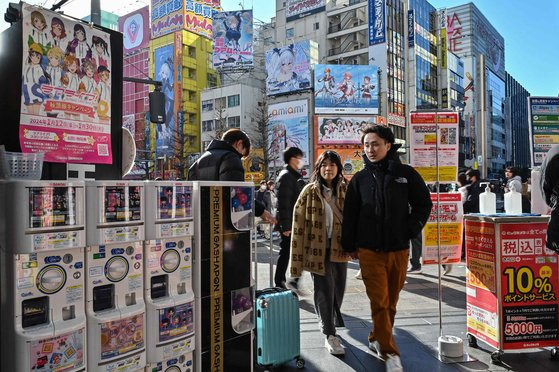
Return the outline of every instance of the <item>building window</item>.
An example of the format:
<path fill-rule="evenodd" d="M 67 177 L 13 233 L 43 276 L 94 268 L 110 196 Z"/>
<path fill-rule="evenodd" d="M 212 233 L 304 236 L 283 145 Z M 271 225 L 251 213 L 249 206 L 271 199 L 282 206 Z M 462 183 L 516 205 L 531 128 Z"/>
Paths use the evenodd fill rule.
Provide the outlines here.
<path fill-rule="evenodd" d="M 228 127 L 231 128 L 240 128 L 240 116 L 236 116 L 234 117 L 229 117 L 228 120 Z"/>
<path fill-rule="evenodd" d="M 314 23 L 313 29 L 315 30 L 319 30 L 319 26 L 320 24 L 321 23 L 318 22 Z"/>
<path fill-rule="evenodd" d="M 202 132 L 206 132 L 214 130 L 213 129 L 213 120 L 204 120 L 206 121 L 202 121 Z"/>
<path fill-rule="evenodd" d="M 215 109 L 218 110 L 225 109 L 226 107 L 226 99 L 225 97 L 215 98 Z"/>
<path fill-rule="evenodd" d="M 202 101 L 202 111 L 204 112 L 208 112 L 213 110 L 213 100 L 204 100 L 206 101 Z"/>
<path fill-rule="evenodd" d="M 290 28 L 286 29 L 286 38 L 293 38 L 294 36 L 294 28 Z"/>
<path fill-rule="evenodd" d="M 237 95 L 228 96 L 228 107 L 235 107 L 240 105 L 240 95 L 237 94 Z"/>

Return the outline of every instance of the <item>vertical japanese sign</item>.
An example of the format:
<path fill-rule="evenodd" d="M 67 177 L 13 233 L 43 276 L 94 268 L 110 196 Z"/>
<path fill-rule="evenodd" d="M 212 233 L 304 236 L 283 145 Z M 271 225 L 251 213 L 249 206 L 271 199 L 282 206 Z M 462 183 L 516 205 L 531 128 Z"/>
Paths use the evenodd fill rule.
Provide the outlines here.
<path fill-rule="evenodd" d="M 408 26 L 408 46 L 409 48 L 413 48 L 415 44 L 415 27 L 414 10 L 408 10 L 407 18 Z"/>
<path fill-rule="evenodd" d="M 111 133 L 111 72 L 110 35 L 99 30 L 65 18 L 56 13 L 23 3 L 23 56 L 19 137 L 22 153 L 38 152 L 45 153 L 45 161 L 67 163 L 85 163 L 112 164 Z"/>
<path fill-rule="evenodd" d="M 162 81 L 162 91 L 165 95 L 165 108 L 166 120 L 165 124 L 160 124 L 156 125 L 156 152 L 157 156 L 161 156 L 165 155 L 170 156 L 174 155 L 175 141 L 175 99 L 175 77 L 174 44 L 171 44 L 155 49 L 154 53 L 155 65 L 155 74 L 156 80 Z"/>
<path fill-rule="evenodd" d="M 176 115 L 175 117 L 176 127 L 176 136 L 171 140 L 176 150 L 175 153 L 178 157 L 184 155 L 180 152 L 184 149 L 184 137 L 182 105 L 182 32 L 176 32 L 174 35 L 174 59 L 173 63 L 176 76 L 173 82 L 174 84 L 174 95 L 175 99 L 174 101 L 173 110 Z"/>
<path fill-rule="evenodd" d="M 456 13 L 453 13 L 451 17 L 448 20 L 447 28 L 448 42 L 448 49 L 454 53 L 459 54 L 463 49 L 462 32 L 463 28 L 462 26 L 462 22 Z"/>
<path fill-rule="evenodd" d="M 441 68 L 446 69 L 448 65 L 447 62 L 447 48 L 448 50 L 447 43 L 447 10 L 448 9 L 444 8 L 439 11 L 439 20 L 440 38 L 441 54 L 440 58 L 441 62 Z"/>
<path fill-rule="evenodd" d="M 459 263 L 461 259 L 462 243 L 462 223 L 463 209 L 461 199 L 461 195 L 457 193 L 443 193 L 439 195 L 439 215 L 440 237 L 441 264 L 448 264 Z M 427 223 L 422 231 L 423 251 L 422 249 L 423 264 L 438 264 L 437 207 L 437 194 L 431 194 L 431 199 L 433 203 L 433 207 Z"/>
<path fill-rule="evenodd" d="M 369 0 L 368 4 L 369 14 L 369 45 L 374 45 L 384 43 L 386 42 L 385 7 L 385 0 Z"/>
<path fill-rule="evenodd" d="M 496 257 L 495 224 L 491 222 L 483 222 L 466 219 L 465 226 L 465 242 L 467 265 L 466 275 L 467 315 L 467 331 L 478 339 L 498 349 L 498 327 L 496 271 Z"/>
<path fill-rule="evenodd" d="M 253 66 L 253 15 L 252 10 L 240 10 L 242 11 L 219 12 L 214 14 L 213 25 L 213 64 L 214 68 L 224 67 Z"/>
<path fill-rule="evenodd" d="M 438 149 L 438 164 L 439 182 L 446 183 L 456 182 L 458 166 L 458 114 L 454 112 L 423 113 L 419 112 L 412 112 L 410 115 L 411 133 L 410 144 L 410 163 L 420 174 L 426 183 L 433 183 L 437 182 L 437 147 Z"/>
<path fill-rule="evenodd" d="M 559 143 L 559 98 L 553 97 L 529 97 L 528 100 L 529 111 L 531 151 L 532 167 L 541 165 L 548 150 L 554 145 Z"/>
<path fill-rule="evenodd" d="M 501 278 L 502 324 L 501 330 L 503 349 L 538 348 L 548 346 L 557 346 L 559 341 L 559 271 L 558 256 L 551 250 L 545 248 L 545 242 L 547 227 L 547 222 L 535 222 L 531 221 L 523 223 L 500 223 Z"/>

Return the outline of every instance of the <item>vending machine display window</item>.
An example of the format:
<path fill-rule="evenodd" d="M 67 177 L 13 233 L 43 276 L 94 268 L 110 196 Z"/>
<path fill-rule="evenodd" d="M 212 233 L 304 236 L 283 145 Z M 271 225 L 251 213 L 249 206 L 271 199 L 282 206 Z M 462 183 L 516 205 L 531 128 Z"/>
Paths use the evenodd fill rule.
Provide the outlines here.
<path fill-rule="evenodd" d="M 105 187 L 104 222 L 112 223 L 117 222 L 124 222 L 141 220 L 141 188 L 137 186 L 132 186 L 128 187 L 124 186 Z"/>
<path fill-rule="evenodd" d="M 38 325 L 45 324 L 49 323 L 49 298 L 50 297 L 46 296 L 25 300 L 21 302 L 22 310 L 22 328 L 26 328 Z"/>
<path fill-rule="evenodd" d="M 192 186 L 160 186 L 158 189 L 158 219 L 164 219 L 187 218 L 192 217 Z"/>
<path fill-rule="evenodd" d="M 30 187 L 29 192 L 30 224 L 30 228 L 41 228 L 57 226 L 72 226 L 77 224 L 76 219 L 76 192 L 74 187 Z"/>

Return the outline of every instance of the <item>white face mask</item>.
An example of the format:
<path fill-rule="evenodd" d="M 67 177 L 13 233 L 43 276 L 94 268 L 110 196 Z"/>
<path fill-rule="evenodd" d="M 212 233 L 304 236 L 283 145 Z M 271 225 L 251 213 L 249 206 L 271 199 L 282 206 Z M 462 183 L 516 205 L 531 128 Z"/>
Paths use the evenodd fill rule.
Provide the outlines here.
<path fill-rule="evenodd" d="M 299 170 L 303 169 L 304 165 L 304 163 L 303 159 L 298 159 L 297 165 L 297 169 Z"/>
<path fill-rule="evenodd" d="M 266 187 L 267 186 L 264 185 L 260 186 L 260 190 L 263 191 L 267 190 L 266 189 Z"/>

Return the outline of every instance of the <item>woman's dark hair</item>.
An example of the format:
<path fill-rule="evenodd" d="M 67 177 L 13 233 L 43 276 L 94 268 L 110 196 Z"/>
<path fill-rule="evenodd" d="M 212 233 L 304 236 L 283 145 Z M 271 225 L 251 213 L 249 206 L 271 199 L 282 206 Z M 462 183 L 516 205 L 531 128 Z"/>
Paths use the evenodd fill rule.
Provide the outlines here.
<path fill-rule="evenodd" d="M 473 177 L 475 176 L 478 181 L 480 178 L 480 174 L 479 170 L 470 168 L 470 169 L 467 170 L 465 174 L 469 177 Z"/>
<path fill-rule="evenodd" d="M 325 181 L 320 174 L 320 170 L 322 165 L 325 160 L 329 160 L 337 166 L 337 172 L 336 176 L 333 181 L 332 189 L 334 194 L 336 193 L 337 185 L 340 180 L 344 179 L 343 172 L 343 166 L 339 155 L 335 151 L 329 150 L 322 153 L 318 158 L 315 163 L 313 172 L 310 177 L 310 183 L 317 183 L 321 185 L 326 185 Z"/>
<path fill-rule="evenodd" d="M 222 136 L 221 140 L 230 144 L 230 145 L 234 145 L 238 140 L 242 140 L 243 147 L 247 150 L 246 155 L 250 154 L 250 149 L 251 145 L 250 140 L 247 134 L 241 130 L 236 128 L 234 128 L 226 131 Z"/>
<path fill-rule="evenodd" d="M 395 138 L 394 134 L 391 129 L 387 126 L 381 125 L 367 125 L 362 131 L 361 142 L 363 145 L 365 136 L 370 133 L 375 133 L 379 137 L 383 139 L 387 142 L 393 144 L 395 143 Z"/>
<path fill-rule="evenodd" d="M 302 150 L 296 147 L 289 147 L 283 151 L 283 159 L 285 164 L 288 164 L 291 158 L 297 157 L 299 156 L 303 157 L 303 153 Z"/>
<path fill-rule="evenodd" d="M 464 173 L 459 173 L 457 179 L 458 184 L 462 187 L 468 184 L 466 174 Z"/>

